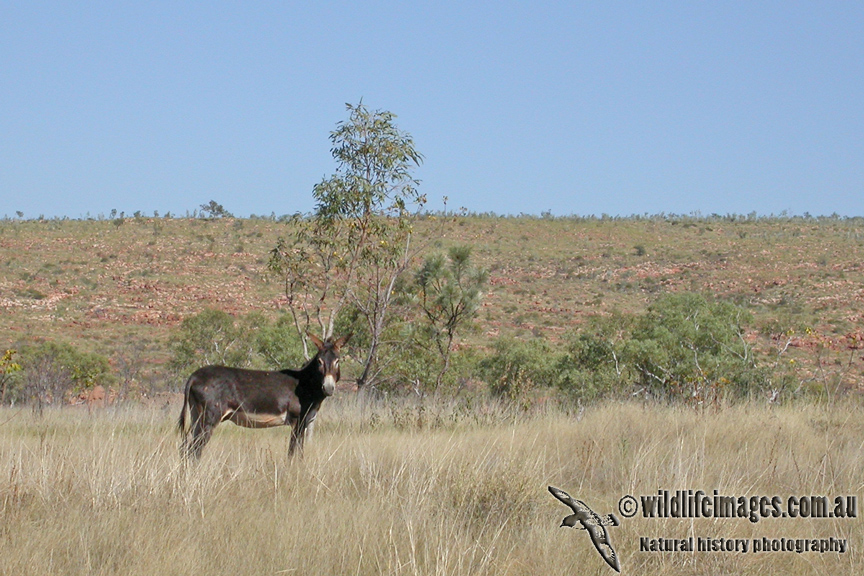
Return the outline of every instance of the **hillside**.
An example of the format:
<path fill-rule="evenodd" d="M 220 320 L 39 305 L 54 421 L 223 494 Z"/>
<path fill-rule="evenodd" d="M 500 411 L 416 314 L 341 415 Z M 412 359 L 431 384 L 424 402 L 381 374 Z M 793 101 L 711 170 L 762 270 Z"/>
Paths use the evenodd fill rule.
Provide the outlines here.
<path fill-rule="evenodd" d="M 467 216 L 453 219 L 428 217 L 417 224 L 417 239 L 431 251 L 457 242 L 473 246 L 475 260 L 491 272 L 482 309 L 465 344 L 482 348 L 501 335 L 556 339 L 591 316 L 642 311 L 660 293 L 687 291 L 710 293 L 747 307 L 755 317 L 747 336 L 761 353 L 771 356 L 784 349 L 783 362 L 798 363 L 802 380 L 824 377 L 828 370 L 850 387 L 864 389 L 862 347 L 864 343 L 864 220 L 839 218 L 669 217 L 602 219 Z M 186 219 L 141 217 L 109 220 L 1 221 L 0 231 L 0 348 L 13 347 L 34 339 L 59 339 L 110 357 L 115 365 L 134 359 L 158 367 L 170 356 L 166 343 L 183 318 L 209 307 L 240 315 L 254 310 L 273 316 L 284 302 L 279 282 L 267 275 L 266 260 L 278 237 L 290 235 L 289 224 L 267 219 Z M 165 380 L 158 369 L 152 377 Z"/>

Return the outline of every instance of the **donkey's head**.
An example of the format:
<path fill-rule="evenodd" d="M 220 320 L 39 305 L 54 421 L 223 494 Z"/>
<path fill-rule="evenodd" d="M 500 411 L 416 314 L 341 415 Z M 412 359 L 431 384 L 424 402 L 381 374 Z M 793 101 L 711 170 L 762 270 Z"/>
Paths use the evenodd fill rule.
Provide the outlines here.
<path fill-rule="evenodd" d="M 319 350 L 313 361 L 316 365 L 316 367 L 323 379 L 322 389 L 326 396 L 332 395 L 335 391 L 335 387 L 340 378 L 339 359 L 340 348 L 350 339 L 351 335 L 344 336 L 334 340 L 331 336 L 323 341 L 311 333 L 306 334 Z"/>

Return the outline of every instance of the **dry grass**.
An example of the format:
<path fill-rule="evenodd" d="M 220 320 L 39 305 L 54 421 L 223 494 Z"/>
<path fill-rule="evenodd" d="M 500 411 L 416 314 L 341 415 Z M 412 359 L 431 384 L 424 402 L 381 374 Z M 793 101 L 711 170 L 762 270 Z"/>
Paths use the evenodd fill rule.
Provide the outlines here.
<path fill-rule="evenodd" d="M 864 481 L 864 412 L 852 403 L 832 410 L 816 406 L 769 408 L 747 406 L 700 414 L 686 409 L 617 404 L 587 409 L 580 418 L 558 412 L 521 417 L 503 410 L 482 406 L 461 413 L 452 406 L 431 406 L 426 409 L 361 404 L 352 397 L 342 397 L 323 409 L 316 436 L 302 459 L 286 460 L 287 430 L 251 431 L 226 425 L 219 428 L 198 465 L 185 470 L 178 459 L 174 411 L 135 409 L 89 413 L 75 410 L 49 411 L 42 420 L 33 420 L 28 411 L 0 410 L 0 574 L 567 574 L 611 574 L 582 531 L 556 528 L 568 510 L 546 492 L 547 484 L 558 485 L 602 513 L 615 511 L 622 495 L 652 495 L 659 489 L 716 489 L 728 495 L 859 495 Z M 864 572 L 861 519 L 679 520 L 634 517 L 609 530 L 625 574 L 847 574 Z M 733 538 L 848 538 L 848 553 L 695 554 L 639 552 L 639 537 L 686 537 L 691 535 Z"/>

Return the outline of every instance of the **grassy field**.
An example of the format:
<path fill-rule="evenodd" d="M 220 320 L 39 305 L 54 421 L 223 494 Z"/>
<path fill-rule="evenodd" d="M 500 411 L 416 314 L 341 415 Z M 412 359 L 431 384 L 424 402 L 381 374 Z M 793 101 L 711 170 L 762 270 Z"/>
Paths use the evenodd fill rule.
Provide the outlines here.
<path fill-rule="evenodd" d="M 495 405 L 477 405 L 466 411 L 456 404 L 384 404 L 341 393 L 322 410 L 316 436 L 301 459 L 286 460 L 287 429 L 252 431 L 226 425 L 219 428 L 198 466 L 183 468 L 177 452 L 176 405 L 169 409 L 49 410 L 43 419 L 34 419 L 28 410 L 0 409 L 0 574 L 472 574 L 611 574 L 583 531 L 557 527 L 569 510 L 549 495 L 545 486 L 552 484 L 587 502 L 597 513 L 618 512 L 618 500 L 625 495 L 654 495 L 658 490 L 699 489 L 737 496 L 861 495 L 864 476 L 864 411 L 857 405 L 774 407 L 744 405 L 715 412 L 634 404 L 606 404 L 573 415 L 551 409 L 526 415 Z M 859 519 L 649 519 L 637 515 L 608 530 L 625 574 L 851 574 L 864 572 L 864 527 Z M 846 553 L 640 552 L 640 537 L 689 538 L 843 538 L 849 547 Z"/>

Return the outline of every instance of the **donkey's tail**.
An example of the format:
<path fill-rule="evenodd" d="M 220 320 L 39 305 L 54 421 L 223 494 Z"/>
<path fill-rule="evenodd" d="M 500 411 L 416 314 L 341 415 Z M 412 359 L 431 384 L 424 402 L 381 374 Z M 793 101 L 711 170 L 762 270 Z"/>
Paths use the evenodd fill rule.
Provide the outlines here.
<path fill-rule="evenodd" d="M 190 393 L 190 389 L 194 376 L 194 374 L 187 379 L 184 391 L 184 398 L 178 422 L 178 430 L 181 436 L 180 451 L 181 458 L 184 462 L 188 461 L 190 454 L 190 445 L 189 434 L 187 426 L 187 421 L 190 429 L 192 424 L 191 419 L 191 412 L 188 420 L 187 417 L 187 411 L 191 411 L 191 407 L 189 399 Z"/>
<path fill-rule="evenodd" d="M 189 408 L 189 395 L 192 378 L 191 375 L 185 385 L 183 402 L 178 423 L 178 429 L 181 435 L 185 438 L 187 431 L 187 412 Z"/>

